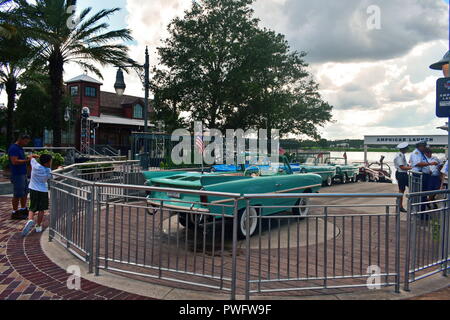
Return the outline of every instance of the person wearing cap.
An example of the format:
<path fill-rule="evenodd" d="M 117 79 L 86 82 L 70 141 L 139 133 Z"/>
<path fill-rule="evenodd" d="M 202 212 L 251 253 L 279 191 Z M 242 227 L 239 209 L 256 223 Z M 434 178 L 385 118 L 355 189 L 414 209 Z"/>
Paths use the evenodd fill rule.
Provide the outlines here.
<path fill-rule="evenodd" d="M 420 141 L 416 146 L 417 148 L 413 153 L 410 158 L 410 164 L 414 173 L 418 176 L 418 174 L 422 174 L 422 183 L 421 190 L 417 191 L 422 192 L 430 191 L 430 183 L 432 174 L 431 169 L 432 166 L 436 166 L 439 164 L 436 162 L 430 162 L 425 154 L 428 145 L 427 141 Z M 424 220 L 429 219 L 428 215 L 423 215 L 420 217 Z M 421 211 L 426 211 L 426 205 L 421 206 Z M 428 201 L 427 197 L 423 197 L 422 202 L 424 203 Z"/>
<path fill-rule="evenodd" d="M 441 181 L 442 181 L 441 185 L 441 189 L 445 189 L 447 187 L 446 185 L 446 181 L 448 184 L 448 167 L 449 161 L 446 161 L 444 166 L 443 167 L 441 171 Z"/>
<path fill-rule="evenodd" d="M 427 141 L 421 141 L 415 146 L 417 147 L 415 151 L 412 154 L 410 158 L 410 164 L 412 168 L 412 171 L 416 173 L 422 173 L 427 176 L 431 175 L 431 171 L 430 167 L 436 165 L 438 165 L 438 163 L 432 162 L 429 161 L 425 154 L 426 148 L 427 150 L 428 145 Z"/>
<path fill-rule="evenodd" d="M 409 144 L 405 142 L 397 146 L 400 151 L 394 160 L 394 164 L 396 169 L 396 180 L 398 181 L 399 189 L 400 193 L 404 195 L 406 191 L 406 189 L 409 185 L 408 173 L 407 172 L 413 168 L 408 165 L 406 158 L 406 154 L 409 148 Z M 401 212 L 407 212 L 403 205 L 403 196 L 401 204 L 402 202 Z"/>

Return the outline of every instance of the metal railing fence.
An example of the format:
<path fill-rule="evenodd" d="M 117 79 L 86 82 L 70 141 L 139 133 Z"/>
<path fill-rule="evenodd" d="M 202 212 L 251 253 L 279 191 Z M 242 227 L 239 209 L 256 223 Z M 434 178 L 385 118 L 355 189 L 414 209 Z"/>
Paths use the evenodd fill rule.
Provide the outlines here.
<path fill-rule="evenodd" d="M 439 272 L 447 274 L 449 258 L 449 197 L 446 191 L 431 193 L 441 197 L 424 203 L 422 199 L 432 194 L 426 193 L 414 193 L 409 196 L 407 222 L 401 223 L 401 194 L 268 194 L 246 195 L 166 188 L 146 187 L 136 161 L 77 165 L 55 173 L 55 179 L 50 183 L 51 202 L 50 241 L 55 240 L 77 257 L 89 265 L 89 271 L 98 275 L 102 270 L 120 273 L 139 280 L 151 279 L 160 283 L 229 294 L 231 299 L 241 296 L 247 298 L 290 293 L 297 295 L 312 290 L 356 290 L 373 286 L 385 287 L 392 286 L 399 292 L 401 282 L 405 281 L 405 289 L 409 290 L 409 284 Z M 439 209 L 423 210 L 422 206 L 435 204 Z M 421 221 L 422 214 L 429 214 L 433 219 Z M 363 199 L 380 199 L 367 205 Z M 338 205 L 333 202 L 335 198 L 346 199 Z M 171 194 L 170 198 L 158 196 Z"/>
<path fill-rule="evenodd" d="M 379 279 L 377 286 L 394 286 L 397 293 L 400 289 L 400 214 L 401 198 L 396 194 L 296 194 L 269 195 L 246 195 L 247 210 L 255 209 L 259 210 L 257 235 L 253 238 L 246 236 L 246 298 L 249 299 L 252 294 L 284 292 L 294 292 L 304 290 L 338 289 L 368 287 L 370 278 L 375 276 Z M 328 199 L 337 198 L 355 201 L 368 198 L 391 199 L 391 204 L 384 203 L 368 205 L 361 204 L 333 205 L 321 205 L 307 204 L 316 199 Z M 260 200 L 274 199 L 279 200 L 297 199 L 300 197 L 307 200 L 300 210 L 308 210 L 309 214 L 303 217 L 294 211 L 298 206 L 273 205 L 269 206 L 252 206 L 251 202 L 256 203 Z M 286 212 L 279 215 L 264 215 L 264 210 L 282 210 Z M 247 228 L 249 228 L 250 218 L 247 218 Z"/>
<path fill-rule="evenodd" d="M 75 178 L 66 178 L 68 179 L 55 180 L 51 181 L 50 187 L 51 193 L 51 209 L 49 235 L 49 241 L 55 240 L 65 247 L 69 251 L 83 261 L 87 262 L 91 265 L 92 261 L 93 237 L 92 226 L 94 214 L 94 184 Z"/>
<path fill-rule="evenodd" d="M 236 212 L 236 205 L 240 194 L 212 193 L 189 190 L 182 191 L 184 194 L 219 197 L 225 203 L 210 203 L 176 200 L 169 200 L 170 206 L 164 205 L 167 200 L 142 196 L 130 196 L 130 191 L 134 191 L 147 193 L 153 191 L 170 192 L 174 189 L 166 189 L 131 186 L 113 186 L 109 184 L 96 184 L 98 196 L 96 222 L 96 275 L 102 269 L 145 278 L 152 278 L 180 284 L 219 290 L 234 294 L 233 283 L 235 276 L 229 257 L 229 250 L 235 252 L 231 259 L 236 259 L 236 242 L 229 238 L 229 233 L 234 234 L 229 227 L 237 214 L 227 215 Z M 120 189 L 125 192 L 114 192 L 114 194 L 121 193 L 125 195 L 121 202 L 110 198 L 110 188 Z M 209 207 L 213 207 L 217 213 L 207 212 Z M 198 210 L 192 206 L 201 206 Z"/>
<path fill-rule="evenodd" d="M 422 192 L 423 188 L 423 173 L 419 173 L 411 171 L 408 171 L 409 183 L 409 193 L 417 193 Z"/>
<path fill-rule="evenodd" d="M 405 271 L 405 283 L 404 287 L 406 291 L 410 291 L 410 284 L 419 280 L 429 277 L 438 273 L 443 273 L 446 277 L 448 274 L 450 255 L 449 240 L 450 230 L 450 194 L 448 190 L 434 191 L 429 192 L 413 193 L 408 196 L 407 237 L 407 251 Z"/>

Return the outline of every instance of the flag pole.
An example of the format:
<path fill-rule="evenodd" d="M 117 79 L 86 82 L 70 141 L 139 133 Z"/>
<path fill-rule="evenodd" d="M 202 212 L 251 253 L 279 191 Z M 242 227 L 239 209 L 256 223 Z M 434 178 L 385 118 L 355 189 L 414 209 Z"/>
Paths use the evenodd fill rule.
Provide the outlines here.
<path fill-rule="evenodd" d="M 201 151 L 202 165 L 202 175 L 204 175 L 204 149 L 203 147 Z M 202 139 L 203 141 L 203 136 Z"/>

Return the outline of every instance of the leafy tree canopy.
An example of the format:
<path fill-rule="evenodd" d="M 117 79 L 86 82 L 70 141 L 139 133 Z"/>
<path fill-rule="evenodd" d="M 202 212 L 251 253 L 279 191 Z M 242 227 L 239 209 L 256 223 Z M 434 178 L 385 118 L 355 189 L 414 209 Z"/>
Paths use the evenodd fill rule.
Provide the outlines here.
<path fill-rule="evenodd" d="M 185 117 L 187 121 L 202 120 L 211 128 L 226 129 L 240 128 L 244 129 L 255 128 L 280 129 L 284 134 L 296 134 L 319 138 L 318 128 L 332 119 L 332 106 L 323 100 L 319 93 L 319 88 L 308 71 L 304 59 L 306 53 L 291 50 L 284 36 L 273 31 L 259 27 L 258 20 L 253 17 L 252 0 L 204 0 L 195 2 L 190 10 L 186 11 L 184 17 L 174 19 L 169 26 L 170 35 L 159 49 L 160 67 L 155 72 L 154 84 L 158 99 L 156 109 L 170 108 L 170 114 Z"/>

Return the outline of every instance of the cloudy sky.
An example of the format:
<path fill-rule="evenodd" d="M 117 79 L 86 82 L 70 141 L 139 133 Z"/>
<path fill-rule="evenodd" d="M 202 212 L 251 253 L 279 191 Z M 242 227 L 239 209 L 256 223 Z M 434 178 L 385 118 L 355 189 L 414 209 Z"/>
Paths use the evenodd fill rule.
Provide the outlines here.
<path fill-rule="evenodd" d="M 255 15 L 261 19 L 260 25 L 285 34 L 293 50 L 306 51 L 312 74 L 320 85 L 322 95 L 334 106 L 334 123 L 327 125 L 322 131 L 323 136 L 330 139 L 343 138 L 361 138 L 366 134 L 443 134 L 435 128 L 446 122 L 435 117 L 435 81 L 442 74 L 428 69 L 429 65 L 442 57 L 448 49 L 448 0 L 347 0 L 343 1 L 329 0 L 256 0 L 254 5 Z M 124 8 L 109 22 L 113 28 L 126 27 L 130 28 L 136 41 L 130 44 L 132 57 L 142 62 L 145 45 L 150 45 L 152 63 L 157 63 L 155 49 L 166 35 L 166 25 L 175 17 L 191 6 L 192 0 L 119 0 L 99 1 L 79 0 L 79 7 L 92 6 L 96 11 L 106 6 Z M 127 77 L 127 94 L 143 95 L 142 89 L 136 76 L 130 73 Z M 113 91 L 115 69 L 103 69 L 105 91 Z M 67 66 L 65 79 L 79 75 L 83 71 L 74 66 Z"/>

